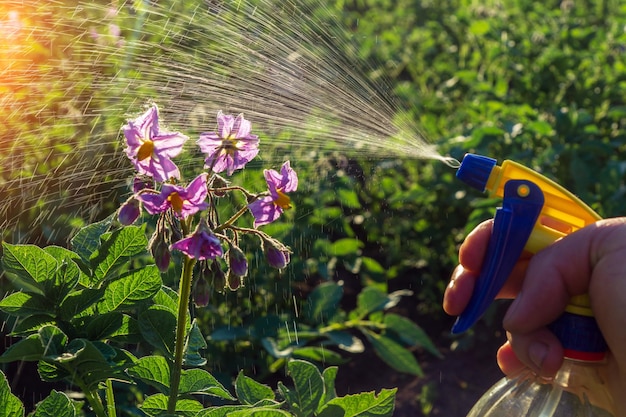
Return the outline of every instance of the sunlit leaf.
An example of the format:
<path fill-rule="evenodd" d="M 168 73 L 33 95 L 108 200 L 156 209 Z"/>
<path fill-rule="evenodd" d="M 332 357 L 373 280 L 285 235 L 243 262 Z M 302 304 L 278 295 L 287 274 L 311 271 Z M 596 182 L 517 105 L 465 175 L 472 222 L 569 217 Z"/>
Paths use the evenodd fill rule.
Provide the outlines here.
<path fill-rule="evenodd" d="M 0 370 L 0 404 L 3 406 L 0 406 L 0 417 L 24 417 L 24 407 L 22 403 L 19 398 L 11 393 L 10 387 L 4 373 Z"/>
<path fill-rule="evenodd" d="M 106 287 L 102 302 L 100 311 L 104 313 L 112 311 L 121 311 L 133 308 L 142 303 L 149 301 L 161 288 L 162 283 L 160 273 L 158 269 L 155 265 L 150 265 L 132 272 L 120 278 L 113 281 Z"/>
<path fill-rule="evenodd" d="M 168 397 L 160 393 L 146 397 L 144 401 L 140 406 L 141 410 L 149 416 L 157 416 L 166 412 L 168 403 Z M 201 403 L 195 400 L 189 399 L 179 399 L 176 403 L 175 409 L 176 415 L 187 417 L 195 417 L 197 412 L 203 409 L 203 407 Z"/>
<path fill-rule="evenodd" d="M 396 389 L 384 389 L 377 395 L 373 392 L 363 393 L 334 398 L 326 404 L 317 416 L 320 417 L 334 417 L 338 416 L 347 417 L 392 417 L 394 409 Z"/>
<path fill-rule="evenodd" d="M 316 366 L 308 362 L 301 360 L 290 360 L 287 366 L 288 372 L 294 383 L 294 392 L 297 403 L 291 406 L 295 407 L 301 415 L 308 416 L 314 415 L 320 405 L 320 401 L 324 395 L 325 385 L 321 374 Z"/>
<path fill-rule="evenodd" d="M 81 229 L 71 240 L 72 249 L 79 255 L 85 264 L 89 265 L 89 260 L 93 252 L 95 252 L 100 245 L 100 239 L 109 229 L 115 217 L 115 213 L 100 221 L 89 225 Z"/>
<path fill-rule="evenodd" d="M 23 291 L 39 294 L 45 294 L 45 282 L 53 277 L 58 266 L 57 260 L 51 255 L 35 245 L 14 245 L 3 242 L 2 245 L 3 249 L 2 266 L 9 276 L 15 286 Z"/>
<path fill-rule="evenodd" d="M 108 277 L 120 267 L 126 264 L 131 257 L 146 251 L 148 243 L 144 227 L 128 226 L 103 236 L 101 246 L 92 255 L 90 260 L 94 273 L 93 277 L 97 283 Z"/>
<path fill-rule="evenodd" d="M 191 394 L 208 395 L 228 400 L 233 400 L 235 399 L 224 387 L 220 382 L 207 371 L 203 369 L 190 369 L 186 370 L 183 370 L 180 382 L 179 392 L 182 394 Z"/>
<path fill-rule="evenodd" d="M 244 375 L 243 371 L 240 371 L 235 381 L 235 392 L 239 401 L 243 404 L 252 405 L 257 403 L 262 400 L 275 398 L 274 392 L 272 388 L 266 385 L 260 383 L 251 378 Z"/>
<path fill-rule="evenodd" d="M 52 391 L 49 396 L 39 403 L 37 406 L 33 417 L 74 417 L 76 414 L 76 409 L 70 398 L 64 393 L 53 390 Z"/>

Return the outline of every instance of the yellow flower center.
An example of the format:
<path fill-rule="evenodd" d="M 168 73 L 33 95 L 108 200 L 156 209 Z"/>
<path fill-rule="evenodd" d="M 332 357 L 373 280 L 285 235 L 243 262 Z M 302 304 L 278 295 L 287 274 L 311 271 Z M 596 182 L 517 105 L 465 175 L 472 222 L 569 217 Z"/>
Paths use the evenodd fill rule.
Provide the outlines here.
<path fill-rule="evenodd" d="M 291 207 L 291 201 L 289 197 L 280 190 L 276 190 L 277 195 L 278 193 L 278 198 L 274 200 L 274 204 L 275 204 L 283 209 L 290 209 Z"/>
<path fill-rule="evenodd" d="M 139 149 L 137 154 L 137 158 L 140 162 L 152 156 L 154 149 L 154 144 L 152 140 L 146 139 L 142 144 Z"/>
<path fill-rule="evenodd" d="M 183 205 L 184 201 L 179 195 L 177 192 L 172 192 L 167 198 L 175 212 L 180 213 L 182 212 Z"/>

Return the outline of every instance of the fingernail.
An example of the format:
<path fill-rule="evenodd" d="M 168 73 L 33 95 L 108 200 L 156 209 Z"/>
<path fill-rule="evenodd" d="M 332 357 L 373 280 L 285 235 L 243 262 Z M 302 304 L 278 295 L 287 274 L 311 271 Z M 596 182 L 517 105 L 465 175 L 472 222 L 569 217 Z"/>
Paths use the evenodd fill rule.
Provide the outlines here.
<path fill-rule="evenodd" d="M 530 345 L 528 352 L 529 358 L 536 367 L 538 371 L 541 371 L 543 363 L 547 355 L 548 351 L 548 347 L 545 343 L 541 342 L 535 342 Z"/>

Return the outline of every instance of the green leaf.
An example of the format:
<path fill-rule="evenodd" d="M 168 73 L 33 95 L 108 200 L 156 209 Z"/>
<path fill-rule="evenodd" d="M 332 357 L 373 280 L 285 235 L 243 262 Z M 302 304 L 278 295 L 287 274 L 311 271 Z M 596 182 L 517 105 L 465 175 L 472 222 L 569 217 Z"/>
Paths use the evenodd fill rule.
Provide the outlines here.
<path fill-rule="evenodd" d="M 50 281 L 46 294 L 50 297 L 54 298 L 57 303 L 64 299 L 77 284 L 87 278 L 85 274 L 76 262 L 81 262 L 80 257 L 75 253 L 65 248 L 57 246 L 44 247 L 44 251 L 56 258 L 59 265 L 53 281 Z"/>
<path fill-rule="evenodd" d="M 133 344 L 143 342 L 139 327 L 138 320 L 126 314 L 122 314 L 122 324 L 115 332 L 111 333 L 108 337 L 109 340 L 114 340 L 120 343 L 127 344 Z"/>
<path fill-rule="evenodd" d="M 44 349 L 39 334 L 34 334 L 27 337 L 10 346 L 0 357 L 0 363 L 7 363 L 17 361 L 37 361 L 41 359 L 44 353 Z"/>
<path fill-rule="evenodd" d="M 61 303 L 59 307 L 59 315 L 63 320 L 68 320 L 75 317 L 102 299 L 104 293 L 104 289 L 96 289 L 87 288 L 71 292 Z"/>
<path fill-rule="evenodd" d="M 318 417 L 333 417 L 337 416 L 346 417 L 392 417 L 394 409 L 396 389 L 383 389 L 377 397 L 374 392 L 363 393 L 334 398 L 326 404 L 318 415 Z"/>
<path fill-rule="evenodd" d="M 203 369 L 190 369 L 182 371 L 179 390 L 180 394 L 196 394 L 209 395 L 229 400 L 236 400 L 224 387 L 220 382 L 207 371 Z"/>
<path fill-rule="evenodd" d="M 53 390 L 52 391 L 49 396 L 37 405 L 35 412 L 32 417 L 74 417 L 76 414 L 76 410 L 70 398 L 64 393 Z"/>
<path fill-rule="evenodd" d="M 115 354 L 115 350 L 104 344 L 90 341 L 85 339 L 73 339 L 67 346 L 66 350 L 62 356 L 57 359 L 57 362 L 66 363 L 65 365 L 73 370 L 73 376 L 82 380 L 89 390 L 99 383 L 104 381 L 109 378 L 126 379 L 121 369 L 130 366 L 127 362 L 119 366 L 114 363 L 110 363 L 111 355 Z M 103 348 L 107 346 L 108 349 Z"/>
<path fill-rule="evenodd" d="M 288 346 L 283 349 L 279 348 L 278 344 L 274 338 L 266 337 L 261 340 L 261 344 L 266 350 L 269 353 L 275 358 L 285 358 L 290 357 L 293 351 L 294 347 L 292 346 Z"/>
<path fill-rule="evenodd" d="M 294 415 L 284 410 L 270 408 L 266 408 L 262 407 L 260 408 L 254 407 L 254 408 L 235 411 L 228 413 L 228 417 L 292 417 Z"/>
<path fill-rule="evenodd" d="M 380 311 L 384 309 L 389 300 L 388 295 L 374 287 L 369 286 L 363 289 L 359 294 L 357 298 L 357 310 L 360 316 L 361 317 L 365 317 L 369 314 L 376 311 Z"/>
<path fill-rule="evenodd" d="M 155 294 L 152 300 L 155 306 L 156 305 L 162 306 L 169 310 L 174 314 L 177 314 L 178 306 L 178 293 L 170 288 L 166 286 L 162 286 L 160 290 Z"/>
<path fill-rule="evenodd" d="M 146 251 L 148 243 L 145 231 L 145 227 L 128 226 L 112 232 L 103 236 L 101 245 L 91 256 L 90 261 L 93 271 L 93 277 L 97 283 L 108 278 L 120 267 L 127 264 L 128 259 L 134 256 Z"/>
<path fill-rule="evenodd" d="M 38 370 L 39 375 L 42 380 L 48 382 L 54 382 L 63 380 L 70 377 L 70 372 L 61 365 L 61 364 L 44 360 L 40 360 L 37 364 Z"/>
<path fill-rule="evenodd" d="M 316 366 L 308 362 L 301 360 L 290 360 L 287 366 L 288 372 L 294 383 L 295 396 L 297 403 L 291 405 L 297 410 L 299 415 L 304 416 L 313 416 L 319 407 L 320 401 L 324 395 L 325 385 L 319 370 Z"/>
<path fill-rule="evenodd" d="M 320 407 L 327 403 L 329 401 L 337 397 L 335 386 L 335 382 L 338 371 L 338 367 L 334 366 L 326 368 L 323 372 L 322 375 L 324 382 L 325 389 L 324 390 L 324 394 L 320 401 Z"/>
<path fill-rule="evenodd" d="M 56 320 L 52 318 L 48 315 L 32 315 L 18 321 L 16 325 L 10 334 L 10 336 L 27 336 L 34 333 L 38 333 L 39 329 L 46 325 L 55 325 L 57 324 Z"/>
<path fill-rule="evenodd" d="M 169 394 L 170 374 L 170 368 L 167 359 L 162 356 L 145 356 L 138 359 L 136 363 L 126 371 L 131 376 L 139 379 L 145 383 L 157 389 L 162 393 Z"/>
<path fill-rule="evenodd" d="M 246 409 L 249 409 L 253 406 L 245 405 L 227 405 L 225 406 L 209 407 L 199 412 L 195 417 L 227 417 L 231 416 L 233 412 Z"/>
<path fill-rule="evenodd" d="M 331 350 L 320 347 L 306 346 L 308 347 L 296 348 L 294 349 L 291 356 L 295 358 L 319 362 L 323 364 L 334 365 L 342 364 L 348 361 L 337 353 Z"/>
<path fill-rule="evenodd" d="M 364 351 L 365 347 L 362 341 L 357 336 L 353 335 L 348 332 L 344 331 L 332 331 L 325 334 L 329 339 L 341 349 L 351 353 L 360 353 Z"/>
<path fill-rule="evenodd" d="M 167 410 L 168 398 L 165 394 L 157 393 L 159 394 L 152 395 L 146 398 L 141 406 L 140 405 L 141 410 L 149 416 L 157 416 L 166 412 Z M 176 404 L 175 410 L 177 415 L 181 415 L 187 417 L 195 417 L 196 413 L 202 410 L 203 408 L 202 404 L 196 400 L 186 399 L 179 399 Z"/>
<path fill-rule="evenodd" d="M 90 265 L 89 261 L 92 254 L 97 250 L 100 245 L 100 239 L 109 229 L 115 217 L 115 213 L 111 215 L 99 222 L 94 223 L 83 228 L 71 240 L 72 249 L 78 254 L 85 264 Z"/>
<path fill-rule="evenodd" d="M 172 359 L 175 341 L 176 323 L 176 316 L 169 310 L 161 306 L 152 306 L 139 315 L 139 328 L 142 335 L 146 341 Z"/>
<path fill-rule="evenodd" d="M 436 347 L 432 341 L 420 326 L 407 318 L 393 313 L 390 313 L 385 315 L 383 322 L 387 327 L 390 330 L 397 334 L 400 339 L 409 346 L 418 346 L 422 347 L 437 357 L 442 358 L 443 356 Z"/>
<path fill-rule="evenodd" d="M 18 292 L 9 295 L 0 301 L 0 309 L 6 313 L 14 316 L 23 317 L 33 315 L 54 315 L 54 306 L 46 297 L 36 294 L 31 294 L 23 292 Z"/>
<path fill-rule="evenodd" d="M 23 417 L 25 412 L 24 407 L 22 403 L 18 397 L 12 394 L 6 377 L 2 371 L 0 371 L 0 417 Z"/>
<path fill-rule="evenodd" d="M 100 305 L 100 312 L 104 313 L 112 311 L 121 311 L 133 308 L 140 304 L 149 300 L 161 289 L 162 283 L 160 272 L 155 265 L 150 265 L 140 269 L 129 273 L 122 277 L 111 282 L 105 289 L 104 296 Z"/>
<path fill-rule="evenodd" d="M 68 342 L 68 336 L 56 326 L 48 325 L 41 328 L 38 332 L 39 337 L 44 350 L 44 356 L 48 359 L 56 359 L 63 356 Z"/>
<path fill-rule="evenodd" d="M 312 291 L 307 300 L 307 306 L 306 313 L 309 318 L 317 322 L 323 322 L 333 316 L 338 310 L 343 294 L 343 287 L 333 282 L 326 282 L 319 285 Z"/>
<path fill-rule="evenodd" d="M 3 242 L 3 251 L 2 266 L 9 276 L 14 286 L 22 291 L 42 295 L 45 293 L 44 283 L 49 279 L 53 278 L 58 265 L 56 259 L 42 249 L 34 245 L 14 245 Z"/>
<path fill-rule="evenodd" d="M 275 399 L 274 393 L 271 387 L 260 383 L 244 375 L 243 371 L 240 371 L 235 383 L 235 390 L 238 400 L 243 404 L 252 405 L 264 399 Z"/>
<path fill-rule="evenodd" d="M 340 188 L 337 191 L 338 200 L 343 207 L 354 209 L 361 209 L 361 203 L 358 195 L 356 191 L 352 189 Z"/>
<path fill-rule="evenodd" d="M 375 350 L 375 351 L 380 358 L 392 368 L 400 372 L 412 374 L 420 377 L 424 375 L 422 370 L 412 353 L 396 342 L 391 338 L 368 331 L 364 331 Z"/>
<path fill-rule="evenodd" d="M 184 349 L 184 353 L 183 364 L 188 367 L 199 367 L 205 365 L 207 361 L 200 352 L 205 349 L 207 346 L 205 339 L 201 332 L 196 320 L 194 319 L 189 331 L 188 330 L 187 338 Z"/>
<path fill-rule="evenodd" d="M 360 254 L 360 249 L 365 245 L 360 240 L 351 238 L 344 238 L 336 241 L 331 244 L 329 250 L 329 255 L 334 256 L 345 256 L 357 254 Z"/>
<path fill-rule="evenodd" d="M 99 314 L 87 321 L 86 332 L 89 340 L 103 340 L 120 329 L 123 325 L 124 315 L 118 312 L 108 312 L 110 313 Z"/>
<path fill-rule="evenodd" d="M 490 28 L 490 25 L 488 21 L 484 20 L 474 20 L 471 24 L 470 23 L 469 32 L 477 36 L 482 36 L 489 32 Z"/>

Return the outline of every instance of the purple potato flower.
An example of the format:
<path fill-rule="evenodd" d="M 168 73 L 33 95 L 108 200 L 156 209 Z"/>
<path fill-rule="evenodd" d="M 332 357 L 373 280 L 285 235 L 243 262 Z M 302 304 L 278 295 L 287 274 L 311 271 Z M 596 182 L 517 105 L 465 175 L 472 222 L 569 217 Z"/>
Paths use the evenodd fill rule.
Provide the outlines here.
<path fill-rule="evenodd" d="M 138 196 L 147 212 L 153 215 L 164 212 L 172 208 L 177 218 L 185 218 L 207 208 L 208 204 L 206 200 L 208 192 L 207 187 L 207 173 L 203 173 L 194 179 L 186 188 L 171 184 L 163 184 L 160 194 L 143 193 Z"/>
<path fill-rule="evenodd" d="M 159 182 L 164 182 L 172 178 L 180 178 L 179 168 L 170 160 L 181 153 L 183 145 L 189 138 L 182 133 L 161 131 L 159 127 L 159 114 L 157 105 L 153 105 L 145 113 L 133 120 L 129 121 L 123 128 L 126 141 L 125 152 L 139 173 L 152 177 Z"/>
<path fill-rule="evenodd" d="M 276 220 L 282 214 L 285 209 L 291 208 L 291 199 L 285 194 L 297 190 L 298 182 L 298 178 L 296 173 L 290 166 L 290 161 L 287 161 L 282 165 L 280 173 L 274 170 L 264 170 L 264 174 L 270 194 L 254 201 L 247 206 L 255 219 L 254 224 L 255 228 L 262 225 L 268 224 Z"/>
<path fill-rule="evenodd" d="M 214 259 L 223 255 L 223 251 L 220 240 L 210 229 L 205 219 L 202 219 L 193 233 L 187 237 L 171 245 L 171 249 L 180 251 L 189 257 L 198 260 Z"/>
<path fill-rule="evenodd" d="M 257 135 L 250 134 L 251 128 L 251 123 L 240 113 L 236 118 L 232 115 L 225 115 L 219 110 L 217 117 L 218 128 L 217 132 L 205 132 L 200 135 L 200 139 L 197 142 L 202 152 L 206 154 L 205 167 L 210 168 L 216 173 L 220 173 L 226 170 L 229 177 L 236 170 L 242 168 L 258 154 L 258 148 L 259 140 Z"/>

